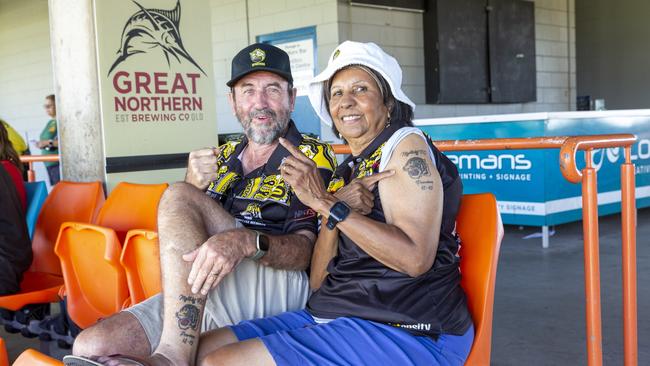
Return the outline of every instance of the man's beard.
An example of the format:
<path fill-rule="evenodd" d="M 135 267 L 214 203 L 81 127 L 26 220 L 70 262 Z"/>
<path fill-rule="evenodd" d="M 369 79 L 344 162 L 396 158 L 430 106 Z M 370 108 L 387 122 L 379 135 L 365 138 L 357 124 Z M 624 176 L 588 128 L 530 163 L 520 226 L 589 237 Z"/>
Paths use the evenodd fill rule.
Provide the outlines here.
<path fill-rule="evenodd" d="M 242 124 L 245 133 L 248 139 L 256 143 L 265 145 L 273 143 L 277 139 L 284 133 L 289 122 L 289 113 L 277 113 L 269 108 L 263 108 L 265 109 L 253 110 L 247 115 L 243 115 L 238 109 L 237 116 Z M 253 118 L 264 116 L 268 118 L 269 123 L 263 124 L 253 124 Z"/>

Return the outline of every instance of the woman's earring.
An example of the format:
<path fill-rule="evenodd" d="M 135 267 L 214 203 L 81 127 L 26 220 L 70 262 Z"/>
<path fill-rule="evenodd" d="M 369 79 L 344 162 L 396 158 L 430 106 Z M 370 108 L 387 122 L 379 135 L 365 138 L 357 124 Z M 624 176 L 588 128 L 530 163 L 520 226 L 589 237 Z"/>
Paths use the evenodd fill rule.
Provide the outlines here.
<path fill-rule="evenodd" d="M 339 139 L 343 140 L 343 138 L 341 133 L 338 133 L 338 135 Z"/>
<path fill-rule="evenodd" d="M 389 127 L 391 124 L 391 118 L 390 113 L 387 117 L 387 122 L 385 127 Z"/>

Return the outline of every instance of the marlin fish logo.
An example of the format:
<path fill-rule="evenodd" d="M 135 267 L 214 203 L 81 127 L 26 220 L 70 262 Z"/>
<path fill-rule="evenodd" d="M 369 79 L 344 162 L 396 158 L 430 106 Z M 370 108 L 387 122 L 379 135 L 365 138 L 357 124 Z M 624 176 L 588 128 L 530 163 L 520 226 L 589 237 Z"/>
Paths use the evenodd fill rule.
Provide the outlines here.
<path fill-rule="evenodd" d="M 179 27 L 181 11 L 180 4 L 180 0 L 178 0 L 175 8 L 171 10 L 151 9 L 146 9 L 134 0 L 132 1 L 141 9 L 131 16 L 124 27 L 121 38 L 121 46 L 117 53 L 119 55 L 109 70 L 108 75 L 122 62 L 132 55 L 149 52 L 154 49 L 159 47 L 163 52 L 169 66 L 170 64 L 170 55 L 181 63 L 180 57 L 184 58 L 198 68 L 203 74 L 207 76 L 203 70 L 193 59 L 184 47 L 180 36 Z"/>

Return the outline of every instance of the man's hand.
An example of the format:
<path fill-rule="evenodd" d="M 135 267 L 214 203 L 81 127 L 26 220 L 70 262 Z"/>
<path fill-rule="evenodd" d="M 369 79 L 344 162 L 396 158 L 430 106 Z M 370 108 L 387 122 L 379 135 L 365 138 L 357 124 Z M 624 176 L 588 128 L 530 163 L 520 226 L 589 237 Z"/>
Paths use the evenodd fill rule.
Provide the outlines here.
<path fill-rule="evenodd" d="M 218 173 L 217 157 L 219 156 L 220 152 L 219 148 L 215 147 L 196 150 L 189 153 L 188 166 L 185 178 L 185 182 L 194 186 L 201 190 L 205 190 L 212 181 L 216 180 Z"/>
<path fill-rule="evenodd" d="M 369 214 L 374 205 L 374 196 L 372 192 L 378 181 L 391 176 L 395 174 L 393 170 L 390 170 L 374 174 L 373 175 L 361 178 L 356 178 L 333 194 L 339 200 L 344 202 L 354 210 L 363 215 Z"/>
<path fill-rule="evenodd" d="M 188 284 L 192 285 L 192 292 L 196 294 L 200 291 L 202 295 L 207 295 L 208 291 L 217 286 L 224 277 L 233 271 L 236 266 L 245 258 L 251 256 L 255 253 L 255 240 L 256 236 L 255 232 L 242 228 L 222 232 L 211 237 L 203 244 L 198 248 L 191 252 L 183 255 L 183 260 L 193 263 L 188 279 Z"/>

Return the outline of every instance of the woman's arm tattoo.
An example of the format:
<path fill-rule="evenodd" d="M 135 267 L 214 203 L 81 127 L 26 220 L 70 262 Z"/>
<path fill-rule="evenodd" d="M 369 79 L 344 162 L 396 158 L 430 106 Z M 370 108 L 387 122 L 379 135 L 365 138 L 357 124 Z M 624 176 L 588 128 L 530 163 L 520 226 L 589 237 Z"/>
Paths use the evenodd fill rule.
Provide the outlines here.
<path fill-rule="evenodd" d="M 402 152 L 402 156 L 407 157 L 412 156 L 407 161 L 403 167 L 403 169 L 415 182 L 423 190 L 433 190 L 433 181 L 427 180 L 423 177 L 432 176 L 426 161 L 423 157 L 426 157 L 427 151 L 425 150 L 409 150 L 411 151 Z"/>

